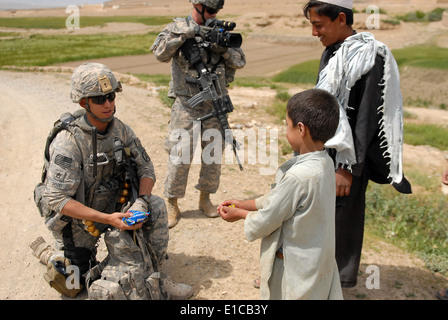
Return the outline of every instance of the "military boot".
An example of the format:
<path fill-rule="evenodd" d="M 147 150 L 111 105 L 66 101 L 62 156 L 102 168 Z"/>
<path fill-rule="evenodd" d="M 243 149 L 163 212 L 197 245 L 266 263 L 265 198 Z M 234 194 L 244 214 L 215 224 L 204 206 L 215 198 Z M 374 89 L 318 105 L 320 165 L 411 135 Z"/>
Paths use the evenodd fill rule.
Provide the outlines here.
<path fill-rule="evenodd" d="M 199 209 L 207 216 L 211 218 L 213 218 L 218 217 L 217 208 L 217 207 L 212 204 L 210 200 L 210 194 L 202 191 L 201 190 L 199 204 Z"/>
<path fill-rule="evenodd" d="M 44 265 L 48 265 L 49 259 L 55 252 L 55 250 L 48 244 L 46 242 L 43 238 L 39 236 L 37 239 L 30 244 L 30 248 L 32 249 L 33 253 L 33 255 L 37 257 Z"/>
<path fill-rule="evenodd" d="M 167 212 L 168 218 L 168 227 L 171 228 L 175 226 L 178 222 L 178 221 L 180 214 L 180 210 L 177 203 L 177 198 L 168 198 Z"/>
<path fill-rule="evenodd" d="M 161 274 L 160 282 L 162 289 L 168 294 L 170 299 L 175 300 L 185 300 L 191 297 L 193 293 L 193 289 L 190 285 L 179 283 L 174 282 L 176 281 L 171 280 L 169 276 L 165 274 Z"/>

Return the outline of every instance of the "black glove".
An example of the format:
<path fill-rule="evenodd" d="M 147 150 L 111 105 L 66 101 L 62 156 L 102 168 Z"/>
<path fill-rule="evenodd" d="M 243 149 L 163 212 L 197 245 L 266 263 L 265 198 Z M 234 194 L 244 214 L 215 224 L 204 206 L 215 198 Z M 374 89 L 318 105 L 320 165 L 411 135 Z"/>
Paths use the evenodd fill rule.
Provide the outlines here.
<path fill-rule="evenodd" d="M 226 47 L 222 47 L 215 43 L 213 43 L 210 47 L 213 52 L 221 54 L 227 52 L 228 48 Z"/>

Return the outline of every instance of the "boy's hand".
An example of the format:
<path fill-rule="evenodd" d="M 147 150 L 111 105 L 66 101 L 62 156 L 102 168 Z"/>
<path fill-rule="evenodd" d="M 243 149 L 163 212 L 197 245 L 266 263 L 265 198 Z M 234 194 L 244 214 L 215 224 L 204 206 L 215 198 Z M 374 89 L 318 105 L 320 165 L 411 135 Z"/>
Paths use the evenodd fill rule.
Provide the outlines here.
<path fill-rule="evenodd" d="M 257 209 L 255 204 L 255 200 L 242 200 L 230 199 L 222 202 L 218 207 L 218 214 L 219 212 L 219 208 L 222 206 L 233 206 L 237 208 L 243 209 L 249 211 L 256 211 Z"/>
<path fill-rule="evenodd" d="M 220 208 L 224 206 L 229 207 L 229 206 L 236 207 L 240 207 L 236 204 L 238 204 L 238 200 L 232 199 L 228 199 L 230 200 L 226 200 L 221 203 L 217 208 L 217 212 L 219 215 L 220 209 Z"/>
<path fill-rule="evenodd" d="M 234 222 L 246 218 L 247 214 L 249 211 L 235 207 L 232 207 L 221 204 L 218 208 L 218 213 L 222 218 L 224 220 L 228 222 Z"/>

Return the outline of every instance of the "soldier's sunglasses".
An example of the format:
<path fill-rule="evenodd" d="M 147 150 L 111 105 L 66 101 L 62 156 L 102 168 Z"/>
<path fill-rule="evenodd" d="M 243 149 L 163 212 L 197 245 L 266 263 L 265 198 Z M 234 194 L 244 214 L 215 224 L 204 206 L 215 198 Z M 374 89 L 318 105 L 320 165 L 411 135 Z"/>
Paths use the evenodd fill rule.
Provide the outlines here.
<path fill-rule="evenodd" d="M 104 104 L 106 102 L 106 98 L 109 102 L 113 102 L 114 101 L 116 97 L 116 93 L 114 92 L 108 93 L 110 94 L 105 95 L 90 97 L 91 98 L 93 103 L 100 105 Z"/>
<path fill-rule="evenodd" d="M 212 14 L 216 14 L 221 10 L 219 9 L 215 9 L 207 7 L 206 6 L 206 10 L 209 14 L 214 15 Z"/>

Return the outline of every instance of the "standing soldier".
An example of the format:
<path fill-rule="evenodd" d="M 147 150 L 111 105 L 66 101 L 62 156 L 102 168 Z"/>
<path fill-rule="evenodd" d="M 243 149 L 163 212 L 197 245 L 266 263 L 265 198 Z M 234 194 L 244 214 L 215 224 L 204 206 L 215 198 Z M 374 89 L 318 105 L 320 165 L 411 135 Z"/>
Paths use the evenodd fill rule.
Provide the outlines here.
<path fill-rule="evenodd" d="M 187 101 L 200 92 L 195 83 L 187 82 L 187 78 L 199 78 L 198 72 L 181 51 L 181 46 L 189 39 L 194 39 L 199 43 L 203 42 L 204 38 L 211 29 L 205 25 L 207 20 L 214 19 L 219 11 L 223 8 L 224 0 L 190 0 L 194 6 L 190 15 L 185 18 L 175 18 L 173 22 L 164 28 L 155 41 L 151 49 L 158 60 L 162 62 L 168 62 L 172 60 L 172 79 L 170 86 L 169 97 L 176 99 L 172 108 L 168 134 L 165 143 L 165 149 L 170 155 L 175 144 L 179 147 L 178 141 L 171 138 L 176 130 L 188 130 L 190 138 L 186 147 L 191 152 L 188 160 L 178 164 L 168 160 L 168 167 L 164 195 L 168 200 L 168 227 L 176 226 L 180 214 L 177 199 L 185 196 L 188 174 L 193 155 L 193 127 L 194 121 L 202 116 L 212 113 L 213 107 L 212 102 L 204 102 L 192 108 Z M 208 69 L 214 71 L 219 77 L 221 88 L 227 92 L 226 86 L 233 80 L 236 69 L 244 67 L 246 63 L 244 54 L 241 48 L 234 48 L 222 47 L 214 43 L 209 48 L 199 47 L 202 60 Z M 199 208 L 209 217 L 218 217 L 216 207 L 211 203 L 209 194 L 217 192 L 221 171 L 221 163 L 206 164 L 201 156 L 201 167 L 199 180 L 196 187 L 200 192 Z M 221 130 L 218 120 L 213 117 L 200 123 L 201 133 L 210 128 Z M 201 141 L 202 150 L 213 141 L 207 142 Z"/>
<path fill-rule="evenodd" d="M 105 240 L 109 250 L 108 236 L 120 238 L 126 235 L 119 230 L 139 230 L 147 249 L 139 248 L 154 251 L 153 269 L 158 270 L 160 263 L 166 259 L 168 234 L 166 206 L 162 198 L 151 194 L 156 179 L 153 164 L 140 141 L 130 127 L 114 116 L 116 109 L 115 99 L 116 93 L 122 91 L 121 84 L 106 65 L 95 63 L 86 63 L 75 69 L 71 81 L 71 99 L 83 108 L 72 115 L 67 113 L 61 117 L 61 124 L 65 130 L 61 130 L 47 142 L 46 159 L 42 181 L 35 189 L 35 199 L 47 226 L 52 232 L 55 239 L 56 253 L 40 238 L 31 245 L 34 253 L 49 269 L 45 277 L 52 287 L 61 293 L 71 296 L 78 294 L 61 282 L 55 281 L 52 276 L 57 277 L 58 273 L 53 272 L 52 263 L 58 271 L 64 271 L 67 261 L 78 267 L 83 277 L 96 263 L 96 249 L 99 236 L 102 232 L 106 232 Z M 188 298 L 192 293 L 192 287 L 164 279 L 161 284 L 172 298 Z M 131 216 L 130 210 L 151 213 L 147 222 L 128 225 L 122 220 Z M 122 245 L 116 253 L 123 254 L 130 249 Z M 132 257 L 137 260 L 138 254 L 134 250 Z M 136 285 L 145 287 L 145 282 Z M 136 261 L 127 261 L 130 265 Z"/>

